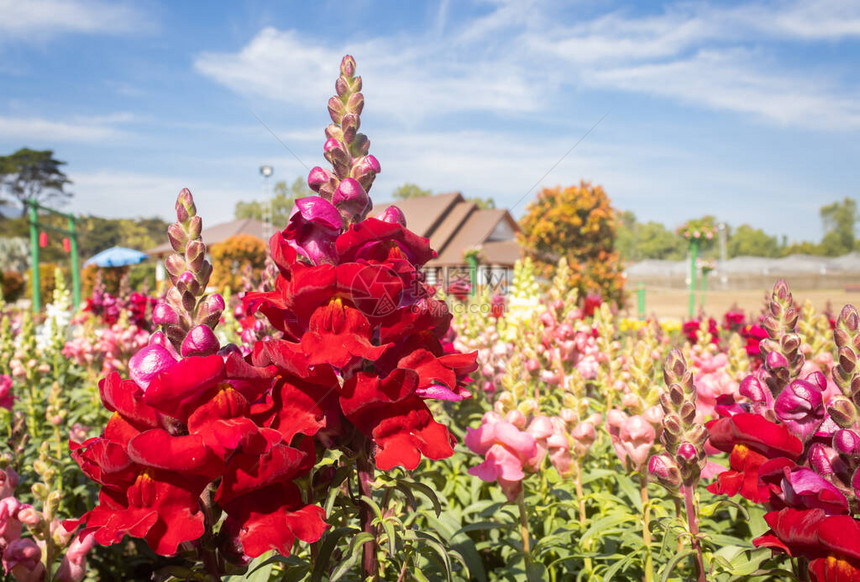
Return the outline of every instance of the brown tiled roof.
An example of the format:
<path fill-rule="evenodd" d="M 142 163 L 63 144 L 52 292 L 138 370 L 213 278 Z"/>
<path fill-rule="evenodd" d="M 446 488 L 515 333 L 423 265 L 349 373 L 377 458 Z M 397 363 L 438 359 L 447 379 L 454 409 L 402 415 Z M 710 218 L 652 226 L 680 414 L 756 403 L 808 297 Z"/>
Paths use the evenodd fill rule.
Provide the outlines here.
<path fill-rule="evenodd" d="M 466 219 L 459 227 L 444 247 L 440 248 L 438 258 L 429 262 L 427 266 L 447 266 L 464 264 L 463 251 L 473 247 L 484 247 L 488 244 L 487 239 L 501 221 L 508 219 L 509 215 L 507 210 L 501 209 L 473 210 Z M 483 264 L 494 264 L 486 256 Z M 513 261 L 507 262 L 498 264 L 513 264 Z"/>
<path fill-rule="evenodd" d="M 407 225 L 409 229 L 423 237 L 430 238 L 435 230 L 439 227 L 446 215 L 456 204 L 464 202 L 464 199 L 460 191 L 437 195 L 411 198 L 375 205 L 371 213 L 372 216 L 377 216 L 383 213 L 385 209 L 393 204 L 402 210 L 407 219 Z"/>
<path fill-rule="evenodd" d="M 264 223 L 254 218 L 246 218 L 224 223 L 217 224 L 203 229 L 202 234 L 203 241 L 207 246 L 221 242 L 233 236 L 242 234 L 254 236 L 264 241 Z M 169 243 L 164 243 L 146 252 L 151 256 L 162 256 L 174 252 Z"/>
<path fill-rule="evenodd" d="M 512 232 L 519 231 L 518 226 L 506 209 L 479 209 L 475 203 L 467 201 L 459 192 L 414 198 L 374 206 L 372 215 L 377 216 L 392 204 L 396 204 L 403 212 L 406 217 L 408 227 L 419 235 L 429 238 L 431 247 L 437 251 L 439 256 L 428 263 L 428 267 L 464 265 L 463 251 L 472 247 L 481 247 L 485 264 L 509 266 L 521 257 L 521 248 L 515 239 L 487 242 L 489 238 L 501 222 L 506 222 Z"/>
<path fill-rule="evenodd" d="M 509 240 L 486 242 L 481 245 L 481 252 L 484 264 L 506 266 L 511 266 L 518 260 L 522 259 L 522 248 L 516 239 Z"/>

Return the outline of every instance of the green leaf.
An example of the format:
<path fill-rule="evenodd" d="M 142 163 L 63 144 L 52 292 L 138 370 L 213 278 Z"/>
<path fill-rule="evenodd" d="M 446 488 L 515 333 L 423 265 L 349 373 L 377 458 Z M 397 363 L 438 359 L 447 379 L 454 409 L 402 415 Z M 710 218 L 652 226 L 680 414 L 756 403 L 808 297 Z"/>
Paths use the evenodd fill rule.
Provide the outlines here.
<path fill-rule="evenodd" d="M 351 533 L 360 531 L 354 527 L 340 527 L 326 533 L 321 544 L 311 576 L 311 582 L 320 582 L 324 573 L 326 572 L 331 555 L 339 542 L 343 537 Z"/>
<path fill-rule="evenodd" d="M 684 559 L 691 555 L 695 554 L 695 550 L 689 548 L 684 551 L 675 555 L 667 564 L 664 569 L 661 578 L 661 582 L 668 582 L 669 577 L 677 565 Z"/>
<path fill-rule="evenodd" d="M 615 561 L 606 571 L 603 578 L 604 582 L 611 582 L 614 578 L 615 574 L 621 570 L 626 568 L 632 560 L 638 557 L 634 554 L 629 554 L 621 559 Z"/>
<path fill-rule="evenodd" d="M 584 535 L 580 538 L 580 545 L 585 545 L 591 542 L 592 539 L 599 534 L 606 534 L 608 530 L 621 524 L 627 522 L 632 522 L 634 517 L 630 514 L 621 514 L 617 513 L 592 521 L 591 525 Z"/>
<path fill-rule="evenodd" d="M 431 501 L 437 517 L 441 514 L 442 508 L 436 493 L 427 485 L 416 481 L 412 481 L 407 484 L 422 493 L 427 499 Z"/>
<path fill-rule="evenodd" d="M 345 558 L 332 573 L 329 582 L 335 582 L 348 573 L 348 571 L 356 565 L 362 557 L 361 545 L 369 541 L 373 541 L 374 537 L 370 534 L 366 532 L 360 532 L 351 539 Z"/>

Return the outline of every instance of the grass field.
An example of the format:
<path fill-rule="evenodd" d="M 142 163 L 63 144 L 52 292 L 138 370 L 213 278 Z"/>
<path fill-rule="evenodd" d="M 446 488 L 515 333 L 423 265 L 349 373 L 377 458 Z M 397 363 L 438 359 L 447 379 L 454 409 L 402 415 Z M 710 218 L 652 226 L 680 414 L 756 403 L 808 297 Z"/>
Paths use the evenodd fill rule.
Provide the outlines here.
<path fill-rule="evenodd" d="M 706 314 L 718 318 L 731 308 L 738 307 L 748 314 L 758 313 L 762 308 L 765 295 L 765 288 L 760 291 L 741 290 L 737 291 L 709 291 L 705 293 L 704 310 Z M 647 316 L 655 316 L 659 319 L 686 319 L 688 314 L 689 291 L 662 288 L 650 288 L 646 286 L 645 311 Z M 793 290 L 793 295 L 796 301 L 802 304 L 806 299 L 810 300 L 818 313 L 824 310 L 830 300 L 834 312 L 838 314 L 844 304 L 850 303 L 860 307 L 860 292 L 854 293 L 847 292 L 842 289 L 833 290 Z M 627 304 L 627 314 L 632 317 L 636 317 L 636 291 L 632 288 Z M 696 301 L 696 310 L 699 310 L 700 296 L 697 292 Z"/>

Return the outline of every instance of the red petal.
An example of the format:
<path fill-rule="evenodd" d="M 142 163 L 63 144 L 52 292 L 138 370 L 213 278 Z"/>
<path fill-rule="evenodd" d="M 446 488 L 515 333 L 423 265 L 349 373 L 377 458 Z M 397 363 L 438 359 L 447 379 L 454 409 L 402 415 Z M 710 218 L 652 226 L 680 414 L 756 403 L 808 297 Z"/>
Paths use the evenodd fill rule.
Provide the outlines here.
<path fill-rule="evenodd" d="M 148 467 L 183 473 L 189 473 L 214 478 L 220 473 L 223 463 L 209 448 L 205 446 L 203 438 L 198 435 L 172 436 L 164 429 L 153 429 L 142 433 L 130 441 L 128 445 L 128 455 L 135 462 Z"/>
<path fill-rule="evenodd" d="M 219 354 L 209 356 L 184 358 L 154 379 L 145 391 L 143 400 L 147 404 L 166 414 L 184 421 L 190 413 L 196 408 L 205 392 L 226 379 L 224 362 Z"/>
<path fill-rule="evenodd" d="M 709 441 L 712 446 L 725 452 L 730 452 L 736 444 L 742 444 L 770 458 L 779 456 L 783 456 L 795 460 L 799 457 L 803 450 L 803 444 L 798 438 L 792 435 L 784 425 L 773 423 L 758 414 L 746 413 L 740 413 L 733 416 L 722 418 L 709 422 L 707 426 L 710 434 Z"/>

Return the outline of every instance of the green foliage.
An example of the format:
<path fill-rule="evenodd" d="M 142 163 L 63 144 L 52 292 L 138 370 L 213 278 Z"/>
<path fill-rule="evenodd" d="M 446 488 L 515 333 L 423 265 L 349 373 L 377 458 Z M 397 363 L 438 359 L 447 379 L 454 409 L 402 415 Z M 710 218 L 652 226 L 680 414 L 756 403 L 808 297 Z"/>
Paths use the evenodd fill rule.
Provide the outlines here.
<path fill-rule="evenodd" d="M 688 245 L 673 232 L 667 229 L 663 224 L 653 221 L 645 223 L 637 222 L 634 214 L 628 211 L 619 212 L 619 224 L 616 237 L 616 247 L 624 261 L 638 261 L 648 259 L 679 260 L 685 258 Z"/>
<path fill-rule="evenodd" d="M 12 154 L 5 156 L 0 156 L 0 192 L 4 197 L 22 202 L 26 200 L 42 203 L 48 203 L 58 199 L 62 203 L 73 195 L 64 189 L 71 182 L 60 169 L 66 163 L 55 159 L 53 151 L 49 150 L 40 151 L 23 148 Z M 23 209 L 22 214 L 27 210 Z"/>
<path fill-rule="evenodd" d="M 433 194 L 431 190 L 421 188 L 415 184 L 411 183 L 405 183 L 394 190 L 392 197 L 396 200 L 403 200 L 411 198 L 430 196 Z M 495 200 L 491 197 L 484 198 L 476 197 L 468 197 L 464 200 L 475 204 L 478 209 L 496 209 Z"/>
<path fill-rule="evenodd" d="M 406 183 L 399 186 L 392 192 L 392 197 L 397 200 L 402 200 L 411 198 L 428 196 L 432 195 L 432 190 L 423 189 L 412 183 Z"/>
<path fill-rule="evenodd" d="M 303 178 L 296 178 L 288 187 L 286 181 L 278 181 L 273 188 L 273 195 L 270 201 L 272 209 L 272 224 L 279 229 L 285 226 L 291 213 L 296 199 L 314 195 Z M 264 217 L 264 211 L 265 201 L 253 200 L 237 202 L 234 211 L 235 219 L 253 218 L 262 221 Z"/>
<path fill-rule="evenodd" d="M 847 197 L 840 202 L 834 202 L 820 208 L 820 213 L 825 233 L 821 243 L 823 252 L 828 256 L 839 256 L 854 250 L 856 245 L 855 228 L 858 217 L 857 202 L 853 199 Z"/>
<path fill-rule="evenodd" d="M 160 244 L 165 240 L 168 223 L 159 217 L 141 218 L 125 218 L 115 219 L 86 215 L 77 218 L 76 223 L 79 255 L 82 261 L 102 251 L 115 246 L 121 246 L 146 251 Z M 29 220 L 25 217 L 19 218 L 0 218 L 0 228 L 4 235 L 26 240 L 26 264 L 29 269 Z M 49 233 L 48 246 L 39 249 L 40 261 L 44 261 L 69 265 L 69 255 L 63 248 L 62 242 L 63 236 L 55 233 Z M 68 222 L 65 218 L 49 214 L 39 215 L 39 221 L 47 225 L 63 229 L 68 229 Z M 4 247 L 0 243 L 0 259 Z"/>
<path fill-rule="evenodd" d="M 728 238 L 727 249 L 729 257 L 745 256 L 768 257 L 779 257 L 781 253 L 779 242 L 776 237 L 767 235 L 763 230 L 755 228 L 745 223 L 733 231 Z"/>

